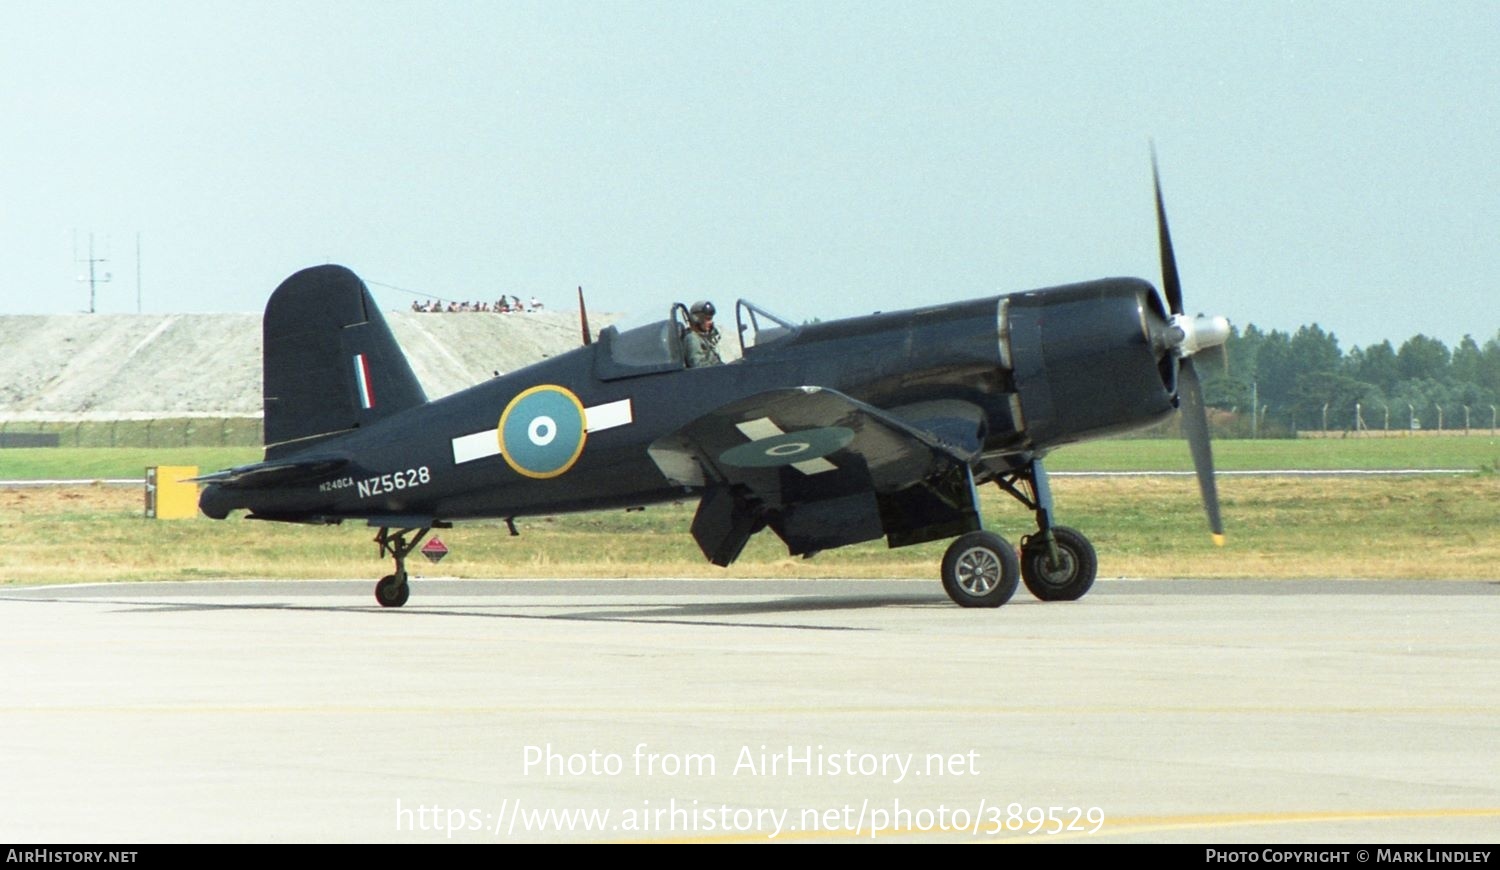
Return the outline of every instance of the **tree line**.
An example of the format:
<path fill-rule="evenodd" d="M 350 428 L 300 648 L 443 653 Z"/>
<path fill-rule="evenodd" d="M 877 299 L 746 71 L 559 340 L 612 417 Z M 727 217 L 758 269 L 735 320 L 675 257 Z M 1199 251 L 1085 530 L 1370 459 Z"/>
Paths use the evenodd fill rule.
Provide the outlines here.
<path fill-rule="evenodd" d="M 1500 330 L 1482 346 L 1468 334 L 1451 350 L 1439 339 L 1417 334 L 1394 348 L 1389 340 L 1343 353 L 1336 336 L 1315 324 L 1301 327 L 1294 333 L 1263 331 L 1252 324 L 1241 331 L 1235 328 L 1226 344 L 1227 367 L 1211 351 L 1198 358 L 1207 405 L 1233 414 L 1215 414 L 1215 426 L 1227 435 L 1273 437 L 1290 435 L 1302 430 L 1463 429 L 1491 429 L 1500 403 Z M 1258 405 L 1258 418 L 1250 412 Z"/>

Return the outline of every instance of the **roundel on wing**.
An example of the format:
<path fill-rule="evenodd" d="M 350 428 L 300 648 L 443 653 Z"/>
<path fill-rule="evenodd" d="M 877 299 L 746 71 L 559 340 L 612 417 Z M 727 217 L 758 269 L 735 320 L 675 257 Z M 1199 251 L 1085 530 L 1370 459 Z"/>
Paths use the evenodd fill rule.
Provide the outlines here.
<path fill-rule="evenodd" d="M 569 470 L 581 455 L 587 436 L 583 404 L 571 391 L 556 385 L 540 385 L 525 390 L 510 401 L 501 415 L 498 431 L 502 457 L 516 472 L 529 477 L 543 479 L 559 476 Z"/>
<path fill-rule="evenodd" d="M 854 432 L 847 428 L 834 426 L 785 433 L 757 440 L 728 449 L 720 455 L 720 460 L 727 465 L 744 468 L 769 467 L 788 465 L 825 456 L 846 446 L 853 441 Z"/>

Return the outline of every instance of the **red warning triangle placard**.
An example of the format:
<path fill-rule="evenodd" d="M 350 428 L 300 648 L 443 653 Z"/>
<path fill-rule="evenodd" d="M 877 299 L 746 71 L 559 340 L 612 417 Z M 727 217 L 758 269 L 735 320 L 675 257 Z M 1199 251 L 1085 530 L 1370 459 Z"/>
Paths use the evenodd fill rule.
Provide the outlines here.
<path fill-rule="evenodd" d="M 432 537 L 421 549 L 422 554 L 428 558 L 434 564 L 439 562 L 447 555 L 449 551 L 446 545 L 437 537 Z"/>

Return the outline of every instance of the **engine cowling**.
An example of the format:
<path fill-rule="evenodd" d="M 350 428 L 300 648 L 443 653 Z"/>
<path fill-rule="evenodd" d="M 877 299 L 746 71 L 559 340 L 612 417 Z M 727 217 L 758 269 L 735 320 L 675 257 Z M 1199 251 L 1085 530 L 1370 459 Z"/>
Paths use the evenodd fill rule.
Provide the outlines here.
<path fill-rule="evenodd" d="M 1006 296 L 1007 343 L 1026 439 L 1036 449 L 1143 428 L 1165 419 L 1176 407 L 1178 362 L 1166 332 L 1170 322 L 1155 289 L 1145 280 L 1120 277 Z"/>

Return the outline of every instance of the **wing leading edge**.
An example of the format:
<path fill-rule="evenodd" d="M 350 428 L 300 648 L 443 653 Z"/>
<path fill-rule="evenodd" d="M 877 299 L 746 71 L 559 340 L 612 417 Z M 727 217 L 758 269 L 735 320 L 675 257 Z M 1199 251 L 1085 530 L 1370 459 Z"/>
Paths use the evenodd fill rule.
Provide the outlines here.
<path fill-rule="evenodd" d="M 969 467 L 982 444 L 982 416 L 978 409 L 961 402 L 924 403 L 898 415 L 825 388 L 803 387 L 765 392 L 724 405 L 653 443 L 649 451 L 661 470 L 678 484 L 703 487 L 704 493 L 691 530 L 708 560 L 721 566 L 731 564 L 754 533 L 768 526 L 782 538 L 792 555 L 809 555 L 824 549 L 886 537 L 892 547 L 950 537 L 980 528 Z"/>

